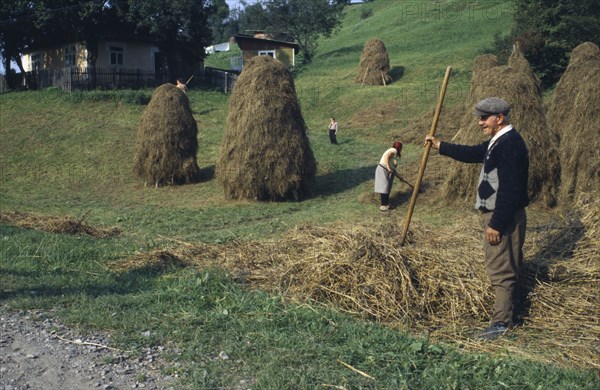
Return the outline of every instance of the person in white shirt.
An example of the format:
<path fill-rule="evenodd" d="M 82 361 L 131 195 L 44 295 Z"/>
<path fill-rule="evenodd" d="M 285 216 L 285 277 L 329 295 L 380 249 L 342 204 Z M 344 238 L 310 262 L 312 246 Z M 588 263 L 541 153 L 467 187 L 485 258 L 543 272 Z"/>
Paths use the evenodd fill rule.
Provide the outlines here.
<path fill-rule="evenodd" d="M 329 136 L 331 144 L 333 144 L 338 145 L 336 137 L 338 129 L 338 124 L 334 117 L 331 117 L 330 120 L 328 128 L 329 130 Z"/>
<path fill-rule="evenodd" d="M 380 211 L 387 211 L 390 209 L 389 198 L 393 182 L 395 169 L 397 165 L 397 159 L 401 158 L 402 144 L 400 141 L 395 141 L 392 146 L 383 153 L 375 172 L 375 193 L 380 193 Z"/>

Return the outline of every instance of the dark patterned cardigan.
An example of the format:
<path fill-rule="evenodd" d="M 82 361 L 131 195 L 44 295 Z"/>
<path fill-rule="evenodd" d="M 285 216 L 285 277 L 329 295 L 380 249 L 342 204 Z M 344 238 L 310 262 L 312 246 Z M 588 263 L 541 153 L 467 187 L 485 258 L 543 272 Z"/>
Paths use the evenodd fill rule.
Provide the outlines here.
<path fill-rule="evenodd" d="M 440 154 L 448 156 L 456 160 L 467 163 L 484 163 L 479 181 L 477 197 L 476 208 L 482 211 L 494 211 L 489 226 L 494 229 L 502 232 L 511 220 L 516 211 L 529 205 L 528 188 L 528 176 L 529 160 L 527 148 L 524 141 L 518 132 L 514 128 L 498 138 L 488 152 L 489 140 L 477 145 L 472 146 L 452 144 L 445 142 L 441 142 L 439 149 Z"/>

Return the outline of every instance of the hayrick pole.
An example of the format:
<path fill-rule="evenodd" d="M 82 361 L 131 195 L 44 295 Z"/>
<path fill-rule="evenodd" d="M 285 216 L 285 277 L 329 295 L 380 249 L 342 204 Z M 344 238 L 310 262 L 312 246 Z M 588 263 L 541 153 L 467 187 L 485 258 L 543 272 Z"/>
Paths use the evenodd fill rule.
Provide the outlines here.
<path fill-rule="evenodd" d="M 410 222 L 416 201 L 420 188 L 421 182 L 423 177 L 432 143 L 429 140 L 426 144 L 419 171 L 417 179 L 414 185 L 413 191 L 400 239 L 400 246 L 404 245 Z M 430 136 L 434 136 L 443 104 L 447 86 L 451 72 L 451 67 L 447 66 L 445 75 L 439 97 L 435 113 L 429 133 Z"/>

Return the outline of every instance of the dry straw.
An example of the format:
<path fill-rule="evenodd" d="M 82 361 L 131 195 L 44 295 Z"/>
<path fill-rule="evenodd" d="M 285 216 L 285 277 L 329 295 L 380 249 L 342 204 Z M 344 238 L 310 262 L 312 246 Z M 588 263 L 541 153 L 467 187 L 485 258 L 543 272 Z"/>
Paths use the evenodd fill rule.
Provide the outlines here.
<path fill-rule="evenodd" d="M 178 184 L 191 183 L 197 181 L 199 177 L 199 169 L 196 158 L 198 145 L 197 140 L 198 129 L 190 107 L 189 99 L 183 91 L 171 84 L 164 84 L 155 90 L 148 106 L 143 114 L 138 128 L 133 165 L 133 172 L 148 184 L 158 186 L 168 184 Z"/>
<path fill-rule="evenodd" d="M 599 215 L 600 203 L 596 201 L 580 206 L 585 211 L 580 224 L 566 225 L 557 217 L 552 224 L 533 220 L 525 250 L 527 265 L 523 277 L 529 310 L 522 313 L 525 323 L 500 343 L 484 343 L 471 339 L 471 330 L 486 325 L 494 297 L 485 270 L 481 245 L 482 235 L 474 212 L 450 225 L 433 229 L 417 221 L 412 227 L 409 237 L 410 244 L 399 248 L 397 238 L 399 233 L 389 226 L 321 227 L 304 226 L 295 228 L 279 239 L 259 242 L 237 242 L 224 245 L 176 242 L 172 249 L 139 254 L 113 264 L 113 269 L 121 272 L 146 266 L 145 256 L 154 267 L 162 261 L 173 259 L 176 265 L 189 264 L 201 269 L 221 267 L 249 286 L 284 295 L 291 301 L 322 304 L 353 315 L 419 334 L 426 334 L 434 340 L 451 341 L 477 351 L 511 352 L 528 358 L 584 368 L 600 369 L 598 285 L 600 281 Z M 562 253 L 566 242 L 572 249 L 569 253 Z"/>
<path fill-rule="evenodd" d="M 367 41 L 364 46 L 359 65 L 358 74 L 355 79 L 356 83 L 371 85 L 386 85 L 392 81 L 390 74 L 389 76 L 390 66 L 388 53 L 384 44 L 380 39 L 372 38 Z"/>
<path fill-rule="evenodd" d="M 600 127 L 599 123 L 600 113 L 600 49 L 594 43 L 588 42 L 580 45 L 573 50 L 568 67 L 556 87 L 548 112 L 548 123 L 560 136 L 561 183 L 560 188 L 560 202 L 569 207 L 580 192 L 600 192 Z"/>
<path fill-rule="evenodd" d="M 314 185 L 316 170 L 316 162 L 306 132 L 306 127 L 297 98 L 292 75 L 284 64 L 268 56 L 257 56 L 248 61 L 240 75 L 230 99 L 230 106 L 225 129 L 221 143 L 221 150 L 216 169 L 217 177 L 227 198 L 269 200 L 302 199 L 311 195 Z"/>
<path fill-rule="evenodd" d="M 529 176 L 529 194 L 530 198 L 548 206 L 556 205 L 559 181 L 558 136 L 546 126 L 545 114 L 539 88 L 539 81 L 534 78 L 529 66 L 516 45 L 507 65 L 498 65 L 497 59 L 489 55 L 478 57 L 473 67 L 470 94 L 465 104 L 460 125 L 460 132 L 456 138 L 455 143 L 474 145 L 484 141 L 477 119 L 473 114 L 473 107 L 480 100 L 493 96 L 503 98 L 511 105 L 510 120 L 523 137 L 528 147 L 530 163 Z M 467 200 L 473 203 L 480 168 L 479 164 L 466 165 L 462 163 L 452 161 L 449 170 L 449 176 L 442 189 L 444 198 L 448 201 Z"/>
<path fill-rule="evenodd" d="M 25 212 L 18 212 L 0 212 L 0 222 L 6 223 L 28 229 L 40 230 L 52 233 L 60 233 L 76 235 L 78 234 L 87 235 L 97 238 L 106 238 L 115 236 L 120 234 L 121 230 L 115 227 L 109 228 L 100 228 L 92 226 L 84 222 L 83 218 L 76 219 L 69 217 L 43 216 Z"/>

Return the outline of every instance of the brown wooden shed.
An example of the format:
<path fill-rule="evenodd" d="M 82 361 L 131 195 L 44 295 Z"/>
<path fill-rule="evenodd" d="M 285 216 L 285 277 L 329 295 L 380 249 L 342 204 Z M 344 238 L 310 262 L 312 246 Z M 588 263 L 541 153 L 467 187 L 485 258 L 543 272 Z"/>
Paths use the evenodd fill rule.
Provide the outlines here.
<path fill-rule="evenodd" d="M 299 45 L 295 43 L 270 39 L 268 35 L 260 33 L 256 33 L 253 35 L 239 34 L 235 36 L 235 40 L 242 51 L 242 61 L 244 63 L 254 56 L 263 55 L 268 55 L 280 61 L 290 67 L 295 66 L 295 56 L 299 50 Z"/>

